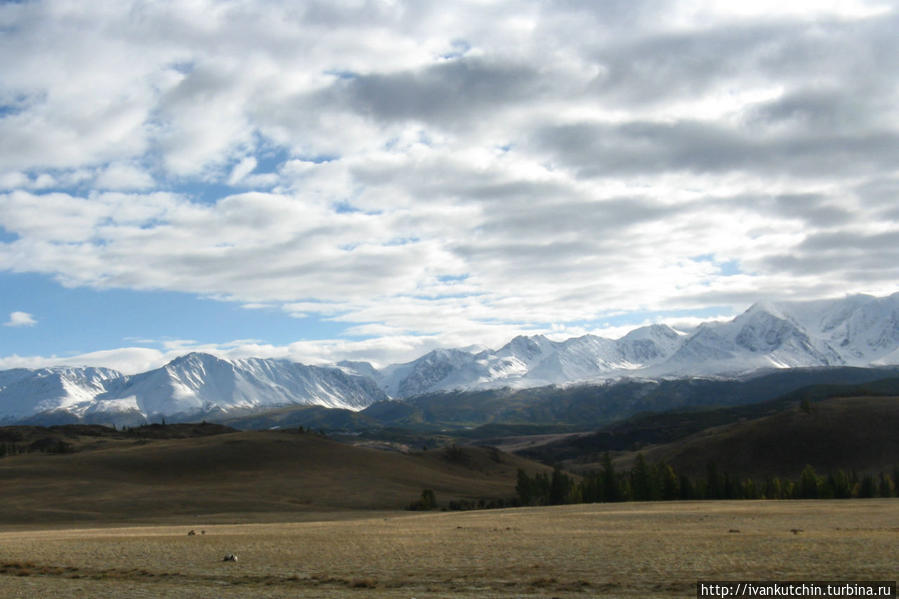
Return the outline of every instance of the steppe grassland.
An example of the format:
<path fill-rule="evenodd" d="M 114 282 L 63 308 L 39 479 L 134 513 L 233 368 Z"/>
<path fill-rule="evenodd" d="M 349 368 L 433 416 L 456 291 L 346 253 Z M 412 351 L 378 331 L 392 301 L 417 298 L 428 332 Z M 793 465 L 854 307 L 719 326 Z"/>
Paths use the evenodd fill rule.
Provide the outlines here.
<path fill-rule="evenodd" d="M 457 513 L 399 514 L 367 519 L 296 523 L 203 526 L 199 521 L 180 526 L 0 532 L 0 597 L 179 597 L 490 597 L 695 596 L 695 580 L 894 580 L 899 552 L 899 500 L 844 501 L 714 502 L 599 504 Z M 234 552 L 239 562 L 222 562 L 223 555 Z"/>

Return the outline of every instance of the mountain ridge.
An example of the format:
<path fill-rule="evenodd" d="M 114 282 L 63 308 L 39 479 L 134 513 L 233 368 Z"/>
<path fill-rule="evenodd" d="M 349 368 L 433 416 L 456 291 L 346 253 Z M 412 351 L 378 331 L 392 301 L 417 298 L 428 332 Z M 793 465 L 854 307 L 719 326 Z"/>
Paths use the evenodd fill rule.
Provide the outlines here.
<path fill-rule="evenodd" d="M 632 378 L 656 379 L 704 376 L 738 377 L 768 369 L 847 366 L 878 366 L 899 363 L 899 292 L 885 297 L 856 295 L 837 300 L 817 300 L 810 302 L 758 302 L 729 322 L 705 322 L 687 335 L 663 324 L 644 325 L 615 340 L 589 334 L 555 342 L 542 335 L 516 337 L 498 349 L 436 349 L 413 361 L 377 369 L 367 362 L 341 362 L 333 366 L 309 366 L 283 359 L 252 358 L 226 359 L 196 352 L 180 356 L 157 369 L 128 376 L 107 368 L 59 367 L 0 371 L 0 422 L 12 423 L 37 418 L 68 418 L 77 421 L 106 421 L 131 425 L 163 417 L 196 418 L 298 405 L 314 405 L 358 411 L 387 398 L 402 399 L 433 392 L 504 388 L 521 389 Z"/>

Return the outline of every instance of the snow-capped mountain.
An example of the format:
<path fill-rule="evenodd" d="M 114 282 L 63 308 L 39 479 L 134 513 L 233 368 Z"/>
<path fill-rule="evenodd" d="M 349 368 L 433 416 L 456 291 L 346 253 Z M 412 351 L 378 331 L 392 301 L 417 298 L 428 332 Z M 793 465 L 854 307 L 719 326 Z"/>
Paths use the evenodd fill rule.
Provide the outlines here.
<path fill-rule="evenodd" d="M 685 368 L 696 374 L 714 374 L 741 373 L 764 368 L 780 368 L 841 365 L 848 363 L 823 340 L 811 337 L 784 308 L 766 303 L 758 303 L 730 322 L 701 325 L 666 362 L 659 367 L 659 372 L 672 373 Z"/>
<path fill-rule="evenodd" d="M 109 387 L 122 379 L 123 375 L 115 370 L 103 368 L 65 368 L 46 368 L 37 370 L 19 369 L 0 372 L 0 421 L 17 421 L 37 413 L 59 411 L 77 413 L 88 409 L 96 396 L 107 391 Z"/>
<path fill-rule="evenodd" d="M 790 316 L 814 337 L 824 340 L 839 353 L 846 363 L 855 365 L 878 364 L 894 364 L 899 361 L 896 352 L 899 345 L 899 293 L 883 298 L 860 295 L 847 298 L 840 302 L 817 301 L 803 303 L 790 312 Z"/>
<path fill-rule="evenodd" d="M 606 378 L 623 375 L 658 364 L 673 354 L 680 345 L 682 335 L 665 325 L 653 325 L 635 330 L 617 341 L 590 335 L 554 342 L 541 335 L 516 337 L 498 350 L 486 350 L 475 353 L 458 350 L 435 350 L 412 362 L 389 366 L 378 373 L 378 383 L 392 397 L 406 397 L 431 391 L 462 389 L 492 388 L 505 386 L 523 388 Z M 353 371 L 360 372 L 358 365 Z"/>
<path fill-rule="evenodd" d="M 639 328 L 616 340 L 590 335 L 555 342 L 541 335 L 516 337 L 497 350 L 477 348 L 435 350 L 411 362 L 376 369 L 366 362 L 342 362 L 333 367 L 308 366 L 284 360 L 256 359 L 226 360 L 202 353 L 183 356 L 156 370 L 129 376 L 105 368 L 48 368 L 37 370 L 19 369 L 0 371 L 0 422 L 14 422 L 54 415 L 99 422 L 136 423 L 164 416 L 182 418 L 252 411 L 292 405 L 318 405 L 359 410 L 379 400 L 457 389 L 521 388 L 632 377 L 646 378 L 744 375 L 761 369 L 832 366 L 874 366 L 899 364 L 899 293 L 883 298 L 861 295 L 841 299 L 806 302 L 759 302 L 729 322 L 703 323 L 688 335 L 661 324 Z"/>
<path fill-rule="evenodd" d="M 358 410 L 386 397 L 370 379 L 349 375 L 338 368 L 309 366 L 285 360 L 259 359 L 224 360 L 207 354 L 193 353 L 176 359 L 161 368 L 130 377 L 122 388 L 98 397 L 99 400 L 134 402 L 143 413 L 149 416 L 188 414 L 301 404 L 310 404 Z"/>
<path fill-rule="evenodd" d="M 459 350 L 443 350 L 430 353 L 410 363 L 390 366 L 376 374 L 379 384 L 391 397 L 402 397 L 431 391 L 504 387 L 523 388 L 545 385 L 606 380 L 627 376 L 650 378 L 718 375 L 723 376 L 744 375 L 761 369 L 803 367 L 850 366 L 873 366 L 899 363 L 899 297 L 899 293 L 883 298 L 861 295 L 843 299 L 808 302 L 759 302 L 729 322 L 706 322 L 687 335 L 664 325 L 655 325 L 639 328 L 616 340 L 591 335 L 555 342 L 539 335 L 517 337 L 498 350 L 473 353 Z"/>
<path fill-rule="evenodd" d="M 406 397 L 427 392 L 436 388 L 442 389 L 463 388 L 471 387 L 473 381 L 487 380 L 489 376 L 484 364 L 474 359 L 472 354 L 463 350 L 453 349 L 437 349 L 410 363 L 391 365 L 377 373 L 378 384 L 390 397 Z"/>
<path fill-rule="evenodd" d="M 37 417 L 48 419 L 65 415 L 86 420 L 130 424 L 166 417 L 186 418 L 244 410 L 248 411 L 291 405 L 320 405 L 358 410 L 387 397 L 371 379 L 348 374 L 339 368 L 308 366 L 284 360 L 253 359 L 225 360 L 206 354 L 193 353 L 178 358 L 158 369 L 131 376 L 107 369 L 85 368 L 54 368 L 31 371 L 22 369 L 0 372 L 0 421 L 14 422 Z"/>

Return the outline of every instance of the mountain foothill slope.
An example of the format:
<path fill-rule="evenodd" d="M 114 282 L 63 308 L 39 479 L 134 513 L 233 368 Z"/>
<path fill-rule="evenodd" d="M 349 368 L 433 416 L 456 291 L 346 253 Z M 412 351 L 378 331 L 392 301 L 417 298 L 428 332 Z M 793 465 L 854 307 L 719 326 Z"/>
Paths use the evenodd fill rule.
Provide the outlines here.
<path fill-rule="evenodd" d="M 742 477 L 766 478 L 772 475 L 796 479 L 807 464 L 821 474 L 837 471 L 876 474 L 880 472 L 892 473 L 899 465 L 899 441 L 895 434 L 899 424 L 899 397 L 836 397 L 813 403 L 806 410 L 793 406 L 763 417 L 709 428 L 673 442 L 647 447 L 640 450 L 649 462 L 662 462 L 670 464 L 679 472 L 698 477 L 705 476 L 711 462 L 719 472 Z M 619 465 L 626 468 L 638 452 L 630 452 L 619 456 Z"/>
<path fill-rule="evenodd" d="M 0 505 L 0 524 L 39 522 L 159 522 L 193 516 L 209 521 L 228 521 L 237 513 L 243 518 L 301 519 L 304 513 L 364 509 L 400 510 L 419 498 L 424 488 L 433 490 L 441 506 L 454 499 L 505 499 L 513 497 L 518 468 L 531 472 L 548 471 L 547 467 L 516 456 L 485 448 L 450 448 L 407 454 L 355 447 L 310 433 L 210 430 L 182 430 L 186 425 L 154 425 L 137 437 L 108 429 L 100 437 L 96 430 L 54 428 L 50 434 L 70 434 L 76 451 L 50 455 L 34 452 L 0 458 L 0 488 L 4 488 L 4 500 Z M 23 431 L 39 438 L 50 429 Z M 172 427 L 174 439 L 163 433 Z"/>

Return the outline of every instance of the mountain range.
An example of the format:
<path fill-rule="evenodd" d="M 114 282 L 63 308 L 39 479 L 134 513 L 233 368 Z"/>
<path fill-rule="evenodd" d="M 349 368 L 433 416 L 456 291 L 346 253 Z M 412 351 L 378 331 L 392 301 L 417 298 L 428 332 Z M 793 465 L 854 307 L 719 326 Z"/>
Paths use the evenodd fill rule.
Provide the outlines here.
<path fill-rule="evenodd" d="M 759 302 L 729 322 L 706 322 L 687 334 L 660 323 L 639 328 L 616 340 L 590 335 L 555 342 L 541 335 L 516 337 L 498 350 L 437 349 L 415 360 L 378 369 L 365 362 L 341 362 L 333 366 L 309 366 L 281 359 L 225 359 L 195 352 L 178 358 L 158 369 L 130 376 L 110 369 L 62 367 L 0 371 L 0 422 L 107 422 L 132 425 L 159 418 L 183 419 L 252 413 L 292 405 L 312 405 L 359 410 L 381 400 L 408 398 L 426 393 L 455 390 L 514 389 L 636 378 L 738 377 L 769 369 L 840 366 L 873 366 L 899 364 L 899 293 L 884 297 L 857 295 L 841 299 L 804 302 Z"/>

